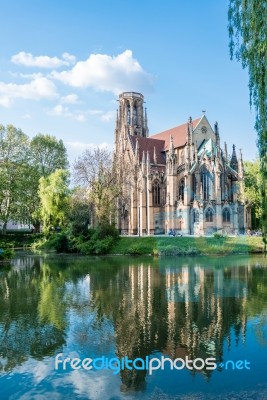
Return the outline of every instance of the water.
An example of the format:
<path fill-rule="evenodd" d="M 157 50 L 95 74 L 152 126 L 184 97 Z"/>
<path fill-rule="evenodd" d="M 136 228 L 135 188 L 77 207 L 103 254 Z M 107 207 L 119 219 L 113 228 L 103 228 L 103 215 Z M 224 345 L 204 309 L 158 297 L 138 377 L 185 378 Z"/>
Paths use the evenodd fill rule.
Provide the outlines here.
<path fill-rule="evenodd" d="M 267 262 L 265 258 L 244 256 L 211 258 L 164 258 L 154 260 L 148 257 L 112 257 L 102 258 L 23 255 L 18 255 L 11 266 L 0 267 L 0 399 L 90 399 L 94 400 L 143 399 L 201 399 L 267 399 L 267 377 L 266 370 L 267 348 Z M 155 370 L 150 376 L 147 370 L 123 370 L 117 374 L 111 369 L 93 370 L 72 370 L 69 365 L 55 369 L 55 358 L 58 353 L 63 353 L 63 357 L 96 358 L 104 356 L 121 359 L 127 355 L 129 359 L 164 356 L 173 359 L 216 358 L 216 363 L 224 365 L 213 370 L 170 369 L 167 362 L 164 370 Z M 238 370 L 235 363 L 239 360 L 243 361 L 243 368 Z M 244 367 L 245 362 L 250 369 Z"/>

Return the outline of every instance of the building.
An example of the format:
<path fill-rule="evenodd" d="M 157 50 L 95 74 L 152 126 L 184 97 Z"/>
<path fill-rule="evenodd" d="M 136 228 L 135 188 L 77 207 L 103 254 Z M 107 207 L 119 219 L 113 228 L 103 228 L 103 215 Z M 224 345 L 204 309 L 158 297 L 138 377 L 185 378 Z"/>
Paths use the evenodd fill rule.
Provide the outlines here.
<path fill-rule="evenodd" d="M 133 92 L 124 92 L 119 97 L 119 103 L 115 131 L 115 157 L 121 160 L 122 167 L 131 166 L 131 179 L 124 186 L 124 195 L 118 202 L 118 209 L 117 224 L 122 233 L 129 234 L 149 235 L 174 232 L 184 235 L 196 235 L 211 234 L 218 231 L 224 233 L 234 234 L 243 233 L 250 227 L 250 209 L 242 201 L 242 192 L 244 173 L 242 154 L 237 157 L 234 144 L 229 156 L 226 143 L 221 149 L 218 122 L 211 126 L 205 114 L 194 120 L 190 117 L 188 122 L 160 133 L 149 136 L 147 115 L 142 94 Z"/>

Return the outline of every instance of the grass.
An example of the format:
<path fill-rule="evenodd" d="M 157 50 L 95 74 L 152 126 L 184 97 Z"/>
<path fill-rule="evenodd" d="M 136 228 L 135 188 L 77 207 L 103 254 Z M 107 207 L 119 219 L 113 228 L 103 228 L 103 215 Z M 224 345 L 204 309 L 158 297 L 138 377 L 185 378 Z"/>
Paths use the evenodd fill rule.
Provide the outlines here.
<path fill-rule="evenodd" d="M 21 232 L 17 233 L 9 233 L 5 235 L 0 235 L 0 248 L 15 248 L 13 249 L 20 248 L 31 248 L 34 242 L 42 237 L 42 234 L 34 234 L 28 233 Z"/>
<path fill-rule="evenodd" d="M 218 238 L 212 237 L 122 237 L 116 242 L 111 251 L 111 254 L 142 254 L 165 255 L 169 255 L 173 256 L 178 255 L 209 255 L 261 253 L 263 250 L 263 243 L 261 237 L 255 237 L 241 236 L 239 237 L 222 237 Z"/>
<path fill-rule="evenodd" d="M 111 254 L 121 254 L 144 255 L 151 254 L 156 256 L 199 255 L 216 255 L 239 254 L 263 253 L 263 243 L 261 237 L 240 236 L 238 237 L 159 237 L 154 237 L 120 237 L 115 243 L 109 252 Z M 0 235 L 0 248 L 6 249 L 15 248 L 44 248 L 47 241 L 41 234 L 27 234 L 16 234 Z"/>

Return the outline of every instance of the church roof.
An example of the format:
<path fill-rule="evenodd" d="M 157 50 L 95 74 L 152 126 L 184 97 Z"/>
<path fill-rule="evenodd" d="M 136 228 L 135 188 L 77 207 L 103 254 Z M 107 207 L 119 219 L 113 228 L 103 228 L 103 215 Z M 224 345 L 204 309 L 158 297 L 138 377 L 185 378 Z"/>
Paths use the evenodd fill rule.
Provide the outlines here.
<path fill-rule="evenodd" d="M 170 136 L 174 137 L 173 138 L 174 148 L 181 147 L 185 145 L 186 144 L 188 123 L 184 123 L 184 124 L 178 126 L 154 135 L 150 136 L 150 139 L 154 139 L 166 141 L 165 142 L 164 150 L 169 150 Z M 201 118 L 198 118 L 192 121 L 193 127 L 194 130 L 200 121 L 202 119 Z"/>
<path fill-rule="evenodd" d="M 141 163 L 142 159 L 142 156 L 144 151 L 146 156 L 148 151 L 149 152 L 150 162 L 153 163 L 154 155 L 154 149 L 155 149 L 157 161 L 157 164 L 166 164 L 166 162 L 163 154 L 165 142 L 162 140 L 151 138 L 133 136 L 131 135 L 130 137 L 134 151 L 136 147 L 136 140 L 138 140 L 139 148 L 139 159 Z"/>

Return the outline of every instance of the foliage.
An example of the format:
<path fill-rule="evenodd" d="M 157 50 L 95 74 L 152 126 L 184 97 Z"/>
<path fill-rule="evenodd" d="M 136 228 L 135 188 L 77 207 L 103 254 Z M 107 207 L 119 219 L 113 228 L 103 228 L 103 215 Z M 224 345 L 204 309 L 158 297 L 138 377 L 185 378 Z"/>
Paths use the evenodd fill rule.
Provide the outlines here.
<path fill-rule="evenodd" d="M 252 0 L 230 0 L 228 15 L 229 21 L 230 51 L 231 57 L 235 56 L 237 60 L 242 62 L 243 68 L 248 68 L 249 78 L 250 100 L 250 105 L 254 105 L 256 113 L 256 121 L 255 126 L 258 136 L 258 144 L 260 160 L 261 182 L 260 187 L 261 191 L 263 240 L 265 244 L 265 250 L 266 252 L 267 218 L 267 6 L 266 1 Z"/>
<path fill-rule="evenodd" d="M 80 241 L 80 243 L 76 241 L 76 245 L 79 250 L 84 254 L 108 254 L 113 246 L 116 242 L 119 237 L 118 231 L 114 225 L 107 224 L 103 223 L 105 224 L 98 225 L 95 230 L 90 230 L 88 235 L 84 241 Z"/>
<path fill-rule="evenodd" d="M 9 219 L 18 215 L 20 209 L 18 200 L 20 199 L 21 191 L 21 183 L 23 180 L 25 168 L 27 164 L 29 156 L 29 141 L 27 136 L 20 130 L 9 124 L 6 128 L 0 124 L 0 155 L 1 159 L 0 168 L 0 219 L 3 223 L 3 233 L 5 233 L 7 223 Z"/>
<path fill-rule="evenodd" d="M 41 204 L 41 215 L 43 226 L 44 233 L 48 233 L 51 229 L 55 229 L 58 227 L 63 227 L 65 224 L 68 205 L 68 200 L 69 194 L 68 183 L 69 175 L 68 171 L 59 169 L 53 173 L 46 178 L 43 176 L 40 180 L 40 184 L 39 193 Z"/>
<path fill-rule="evenodd" d="M 11 259 L 14 255 L 14 253 L 11 249 L 7 248 L 9 249 L 0 249 L 0 261 L 3 261 Z"/>
<path fill-rule="evenodd" d="M 52 136 L 39 134 L 30 141 L 27 135 L 20 130 L 11 125 L 4 126 L 0 124 L 0 156 L 1 160 L 0 167 L 0 220 L 3 221 L 3 234 L 6 230 L 7 221 L 11 220 L 22 222 L 29 225 L 33 224 L 36 230 L 39 231 L 40 225 L 40 200 L 38 195 L 39 181 L 42 176 L 46 177 L 58 168 L 66 168 L 68 165 L 66 150 L 62 141 L 58 141 Z"/>
<path fill-rule="evenodd" d="M 114 221 L 116 212 L 121 212 L 122 202 L 124 207 L 128 205 L 126 199 L 129 193 L 125 193 L 125 188 L 130 181 L 132 176 L 130 166 L 117 156 L 116 159 L 108 149 L 104 148 L 96 148 L 93 150 L 87 150 L 75 161 L 73 170 L 74 182 L 81 187 L 87 190 L 89 202 L 93 208 L 95 220 L 93 225 L 100 224 L 108 224 Z"/>
<path fill-rule="evenodd" d="M 260 221 L 262 216 L 261 191 L 261 184 L 260 165 L 259 160 L 253 161 L 255 162 L 247 161 L 244 164 L 244 168 L 245 172 L 244 177 L 244 181 L 245 185 L 244 190 L 244 198 L 247 203 L 251 204 L 252 229 L 258 229 L 260 225 Z"/>
<path fill-rule="evenodd" d="M 69 200 L 68 217 L 68 225 L 70 232 L 70 234 L 75 236 L 80 235 L 88 235 L 88 227 L 90 223 L 91 213 L 91 206 L 88 198 L 87 191 L 82 188 L 76 187 L 72 192 Z"/>
<path fill-rule="evenodd" d="M 46 243 L 45 246 L 47 248 L 55 249 L 58 253 L 64 252 L 68 252 L 69 250 L 69 239 L 65 232 L 61 233 L 60 233 L 52 235 Z"/>
<path fill-rule="evenodd" d="M 67 151 L 64 145 L 62 140 L 57 140 L 54 136 L 48 135 L 39 134 L 32 139 L 30 144 L 32 164 L 36 166 L 39 174 L 39 176 L 44 176 L 46 177 L 58 169 L 68 169 L 69 166 L 67 158 Z"/>

